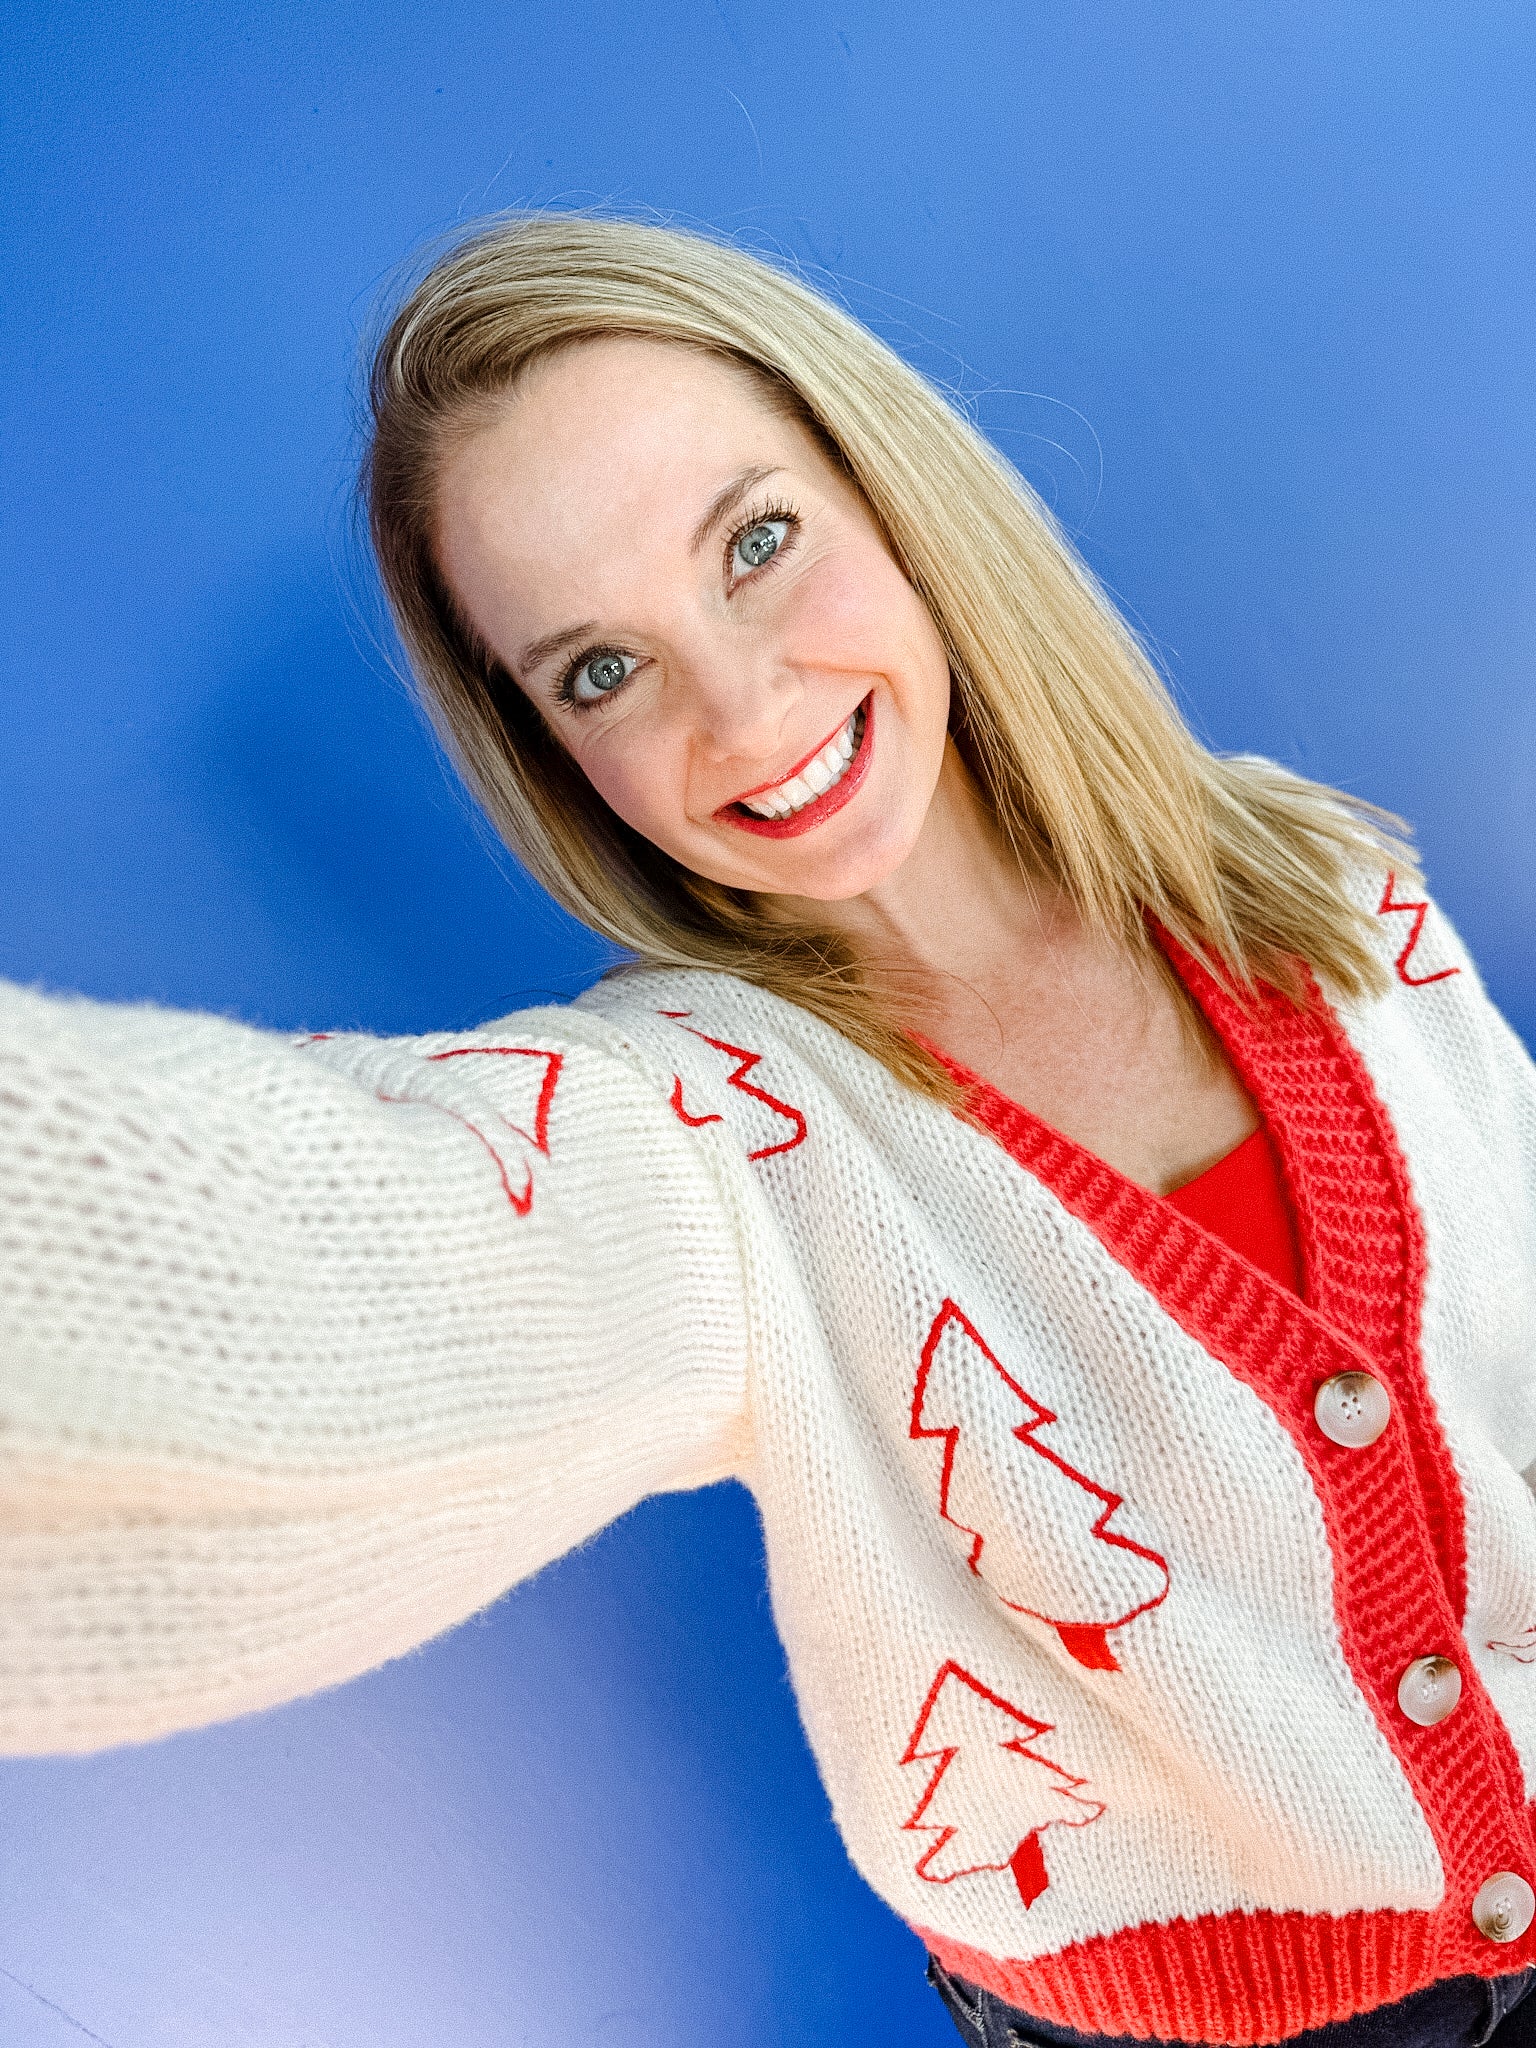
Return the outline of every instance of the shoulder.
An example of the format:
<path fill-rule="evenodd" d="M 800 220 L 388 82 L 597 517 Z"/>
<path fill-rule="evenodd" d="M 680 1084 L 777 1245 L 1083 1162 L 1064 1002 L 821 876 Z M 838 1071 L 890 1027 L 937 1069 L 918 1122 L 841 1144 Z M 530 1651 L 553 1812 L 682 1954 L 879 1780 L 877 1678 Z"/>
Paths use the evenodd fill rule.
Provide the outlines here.
<path fill-rule="evenodd" d="M 1453 1043 L 1509 1029 L 1489 998 L 1476 965 L 1452 919 L 1419 877 L 1381 860 L 1363 860 L 1352 868 L 1347 883 L 1382 974 L 1383 994 L 1339 1004 L 1346 1015 L 1362 1020 L 1371 1014 L 1389 1019 L 1449 1052 Z"/>
<path fill-rule="evenodd" d="M 917 1095 L 878 1061 L 814 1012 L 735 976 L 711 971 L 632 967 L 607 978 L 579 999 L 579 1009 L 620 1033 L 634 1054 L 661 1071 L 673 1113 L 693 1128 L 709 1127 L 753 1163 L 778 1162 L 797 1171 L 824 1150 L 822 1140 L 836 1130 L 846 1142 L 854 1125 L 888 1145 L 926 1119 L 949 1120 L 947 1111 Z"/>
<path fill-rule="evenodd" d="M 1415 1032 L 1428 1024 L 1437 1032 L 1454 1015 L 1470 1021 L 1492 1009 L 1476 968 L 1454 924 L 1419 875 L 1395 864 L 1372 848 L 1363 848 L 1359 858 L 1351 862 L 1345 874 L 1346 896 L 1359 915 L 1361 931 L 1377 963 L 1381 980 L 1380 994 L 1334 999 L 1340 1012 L 1354 1024 L 1374 1018 L 1402 1023 Z"/>
<path fill-rule="evenodd" d="M 811 1010 L 732 974 L 709 970 L 627 967 L 605 977 L 577 999 L 576 1011 L 609 1031 L 641 1057 L 671 1068 L 693 1048 L 705 1045 L 722 1054 L 772 1063 L 776 1068 L 800 1070 L 835 1090 L 890 1089 L 900 1099 L 911 1095 L 880 1063 Z"/>
<path fill-rule="evenodd" d="M 576 999 L 571 1009 L 594 1029 L 605 1031 L 646 1058 L 659 1052 L 665 1062 L 681 1036 L 696 1036 L 701 1030 L 727 1035 L 744 1031 L 758 1043 L 785 1049 L 824 1038 L 828 1050 L 847 1043 L 839 1035 L 792 1003 L 734 975 L 710 970 L 627 966 L 611 972 Z"/>
<path fill-rule="evenodd" d="M 1462 1116 L 1493 1139 L 1507 1134 L 1511 1119 L 1529 1125 L 1536 1096 L 1536 1075 L 1524 1046 L 1487 993 L 1475 962 L 1451 919 L 1420 880 L 1386 866 L 1363 865 L 1351 878 L 1351 895 L 1364 915 L 1386 984 L 1382 996 L 1335 1001 L 1342 1022 L 1382 1086 L 1418 1090 L 1432 1082 L 1458 1104 Z"/>

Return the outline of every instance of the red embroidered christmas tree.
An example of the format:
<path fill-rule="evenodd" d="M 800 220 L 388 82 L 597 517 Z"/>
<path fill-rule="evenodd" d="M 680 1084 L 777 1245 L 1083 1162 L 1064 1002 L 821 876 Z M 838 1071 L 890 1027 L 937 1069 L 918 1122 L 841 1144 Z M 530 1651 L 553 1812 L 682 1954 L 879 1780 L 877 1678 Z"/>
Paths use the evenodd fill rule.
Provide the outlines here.
<path fill-rule="evenodd" d="M 1460 974 L 1460 966 L 1452 965 L 1423 972 L 1411 971 L 1409 964 L 1415 957 L 1425 927 L 1429 906 L 1426 899 L 1398 898 L 1395 893 L 1396 875 L 1389 872 L 1377 910 L 1379 916 L 1401 913 L 1410 915 L 1412 921 L 1405 941 L 1396 957 L 1395 968 L 1399 980 L 1409 987 L 1423 987 Z"/>
<path fill-rule="evenodd" d="M 386 1098 L 429 1104 L 452 1116 L 473 1134 L 495 1164 L 506 1199 L 517 1215 L 528 1215 L 535 1195 L 532 1154 L 549 1156 L 549 1113 L 563 1065 L 563 1053 L 528 1047 L 474 1045 L 429 1055 L 408 1096 Z"/>
<path fill-rule="evenodd" d="M 903 1829 L 934 1836 L 915 1865 L 916 1874 L 927 1882 L 946 1883 L 984 1871 L 1011 1871 L 1024 1907 L 1029 1908 L 1050 1883 L 1040 1837 L 1051 1825 L 1084 1826 L 1104 1812 L 1103 1803 L 1081 1795 L 1085 1780 L 1069 1775 L 1034 1746 L 1053 1730 L 989 1689 L 954 1660 L 946 1660 L 935 1677 L 901 1761 L 934 1765 L 923 1795 Z"/>
<path fill-rule="evenodd" d="M 378 1100 L 437 1109 L 467 1129 L 490 1157 L 509 1205 L 521 1217 L 530 1213 L 534 1192 L 532 1154 L 549 1157 L 549 1114 L 564 1063 L 562 1052 L 530 1047 L 475 1045 L 424 1055 L 403 1092 L 378 1089 Z M 341 1043 L 334 1033 L 311 1033 L 298 1041 L 302 1046 Z M 479 1066 L 478 1080 L 469 1078 Z"/>
<path fill-rule="evenodd" d="M 912 1400 L 910 1436 L 942 1445 L 938 1510 L 965 1543 L 969 1567 L 1009 1609 L 1047 1623 L 1080 1665 L 1109 1672 L 1119 1668 L 1108 1635 L 1163 1601 L 1169 1585 L 1163 1557 L 1112 1527 L 1123 1498 L 1084 1475 L 1063 1457 L 1045 1434 L 1059 1418 L 1009 1374 L 962 1310 L 947 1298 L 932 1323 L 921 1354 Z"/>
<path fill-rule="evenodd" d="M 724 1077 L 725 1086 L 772 1114 L 770 1118 L 757 1113 L 758 1135 L 764 1140 L 748 1150 L 747 1157 L 754 1162 L 795 1149 L 806 1138 L 807 1124 L 803 1112 L 755 1084 L 750 1077 L 761 1062 L 762 1055 L 706 1034 L 685 1021 L 691 1012 L 662 1011 L 657 1013 L 674 1021 L 693 1038 L 733 1064 Z M 721 1112 L 696 1103 L 691 1111 L 685 1100 L 683 1076 L 675 1075 L 670 1105 L 681 1122 L 695 1128 L 725 1121 Z"/>

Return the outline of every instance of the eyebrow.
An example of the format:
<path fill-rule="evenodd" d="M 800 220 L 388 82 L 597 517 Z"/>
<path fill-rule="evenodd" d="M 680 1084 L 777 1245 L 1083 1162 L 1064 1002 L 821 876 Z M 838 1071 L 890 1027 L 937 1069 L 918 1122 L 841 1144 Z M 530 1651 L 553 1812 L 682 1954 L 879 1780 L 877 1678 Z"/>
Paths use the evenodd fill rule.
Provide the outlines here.
<path fill-rule="evenodd" d="M 715 528 L 745 494 L 769 477 L 780 472 L 777 465 L 757 465 L 743 471 L 725 485 L 712 501 L 694 531 L 689 544 L 689 553 L 696 556 Z"/>
<path fill-rule="evenodd" d="M 597 631 L 596 621 L 588 621 L 573 626 L 561 628 L 534 641 L 522 650 L 518 660 L 516 673 L 527 676 L 537 670 L 552 656 L 567 646 Z"/>
<path fill-rule="evenodd" d="M 690 538 L 689 553 L 696 556 L 713 531 L 746 494 L 769 477 L 779 473 L 779 465 L 754 465 L 735 476 L 713 498 Z M 530 643 L 522 650 L 517 663 L 517 673 L 526 676 L 537 670 L 555 654 L 572 644 L 597 631 L 596 621 L 588 621 L 559 629 Z"/>

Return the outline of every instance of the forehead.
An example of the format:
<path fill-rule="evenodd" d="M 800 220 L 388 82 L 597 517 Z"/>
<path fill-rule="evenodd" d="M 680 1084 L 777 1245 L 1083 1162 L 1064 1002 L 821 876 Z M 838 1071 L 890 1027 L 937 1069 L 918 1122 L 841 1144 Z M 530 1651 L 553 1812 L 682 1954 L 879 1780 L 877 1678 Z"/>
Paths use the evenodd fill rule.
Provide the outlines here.
<path fill-rule="evenodd" d="M 447 455 L 438 484 L 438 524 L 446 553 L 457 556 L 467 546 L 516 546 L 521 558 L 569 549 L 646 510 L 648 526 L 670 513 L 688 529 L 727 476 L 753 464 L 804 463 L 819 454 L 809 433 L 770 403 L 767 393 L 746 369 L 687 346 L 623 337 L 581 343 L 535 364 L 512 389 L 469 423 Z"/>

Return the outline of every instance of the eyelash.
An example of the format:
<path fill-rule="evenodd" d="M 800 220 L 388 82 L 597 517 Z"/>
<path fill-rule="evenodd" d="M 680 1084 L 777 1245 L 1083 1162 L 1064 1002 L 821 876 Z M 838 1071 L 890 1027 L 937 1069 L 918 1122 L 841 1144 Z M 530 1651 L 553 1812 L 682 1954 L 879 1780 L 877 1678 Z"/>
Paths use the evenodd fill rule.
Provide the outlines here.
<path fill-rule="evenodd" d="M 800 516 L 795 506 L 775 499 L 756 507 L 736 525 L 725 541 L 722 561 L 728 576 L 735 551 L 741 540 L 757 526 L 772 522 L 784 522 L 787 530 L 779 548 L 766 562 L 738 577 L 736 581 L 757 580 L 772 569 L 793 546 L 800 526 Z M 554 694 L 559 703 L 579 713 L 598 710 L 621 694 L 626 684 L 603 696 L 586 702 L 575 696 L 575 679 L 583 667 L 607 654 L 624 654 L 627 650 L 601 645 L 588 646 L 571 659 L 556 683 Z"/>
<path fill-rule="evenodd" d="M 740 521 L 725 541 L 723 555 L 724 568 L 729 576 L 735 550 L 741 540 L 757 526 L 772 522 L 784 522 L 787 527 L 786 535 L 778 550 L 762 565 L 747 574 L 754 581 L 778 563 L 783 555 L 793 547 L 800 523 L 797 508 L 784 501 L 774 500 L 762 503 Z"/>

